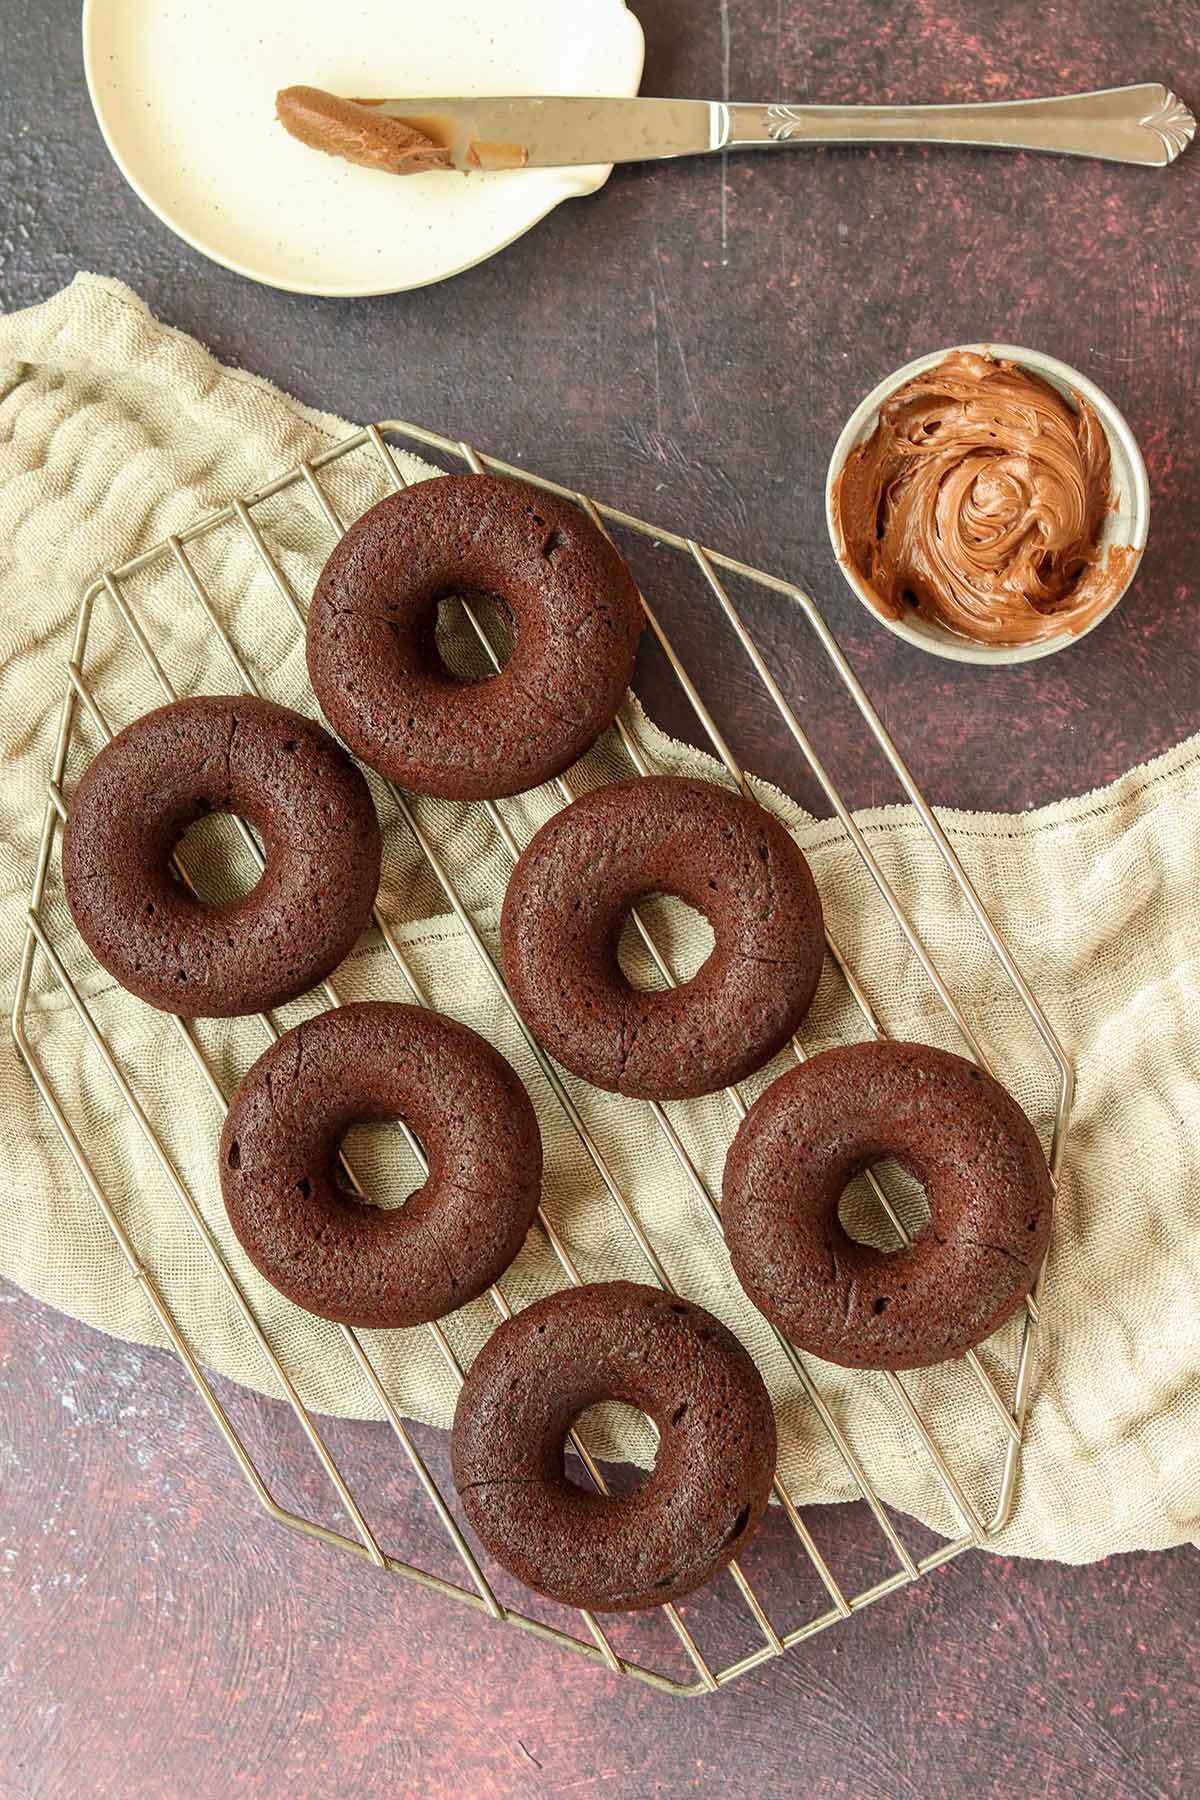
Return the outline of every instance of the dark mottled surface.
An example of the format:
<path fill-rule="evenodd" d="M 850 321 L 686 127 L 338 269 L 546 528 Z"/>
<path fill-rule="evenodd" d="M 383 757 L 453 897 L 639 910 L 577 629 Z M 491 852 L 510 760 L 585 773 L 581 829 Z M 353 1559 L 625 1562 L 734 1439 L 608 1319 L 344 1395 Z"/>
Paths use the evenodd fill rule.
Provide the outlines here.
<path fill-rule="evenodd" d="M 227 1800 L 355 1800 L 403 1794 L 438 1800 L 538 1795 L 633 1800 L 687 1794 L 755 1800 L 1010 1800 L 1155 1800 L 1200 1792 L 1200 1665 L 1194 1641 L 1197 1558 L 1191 1551 L 1121 1558 L 1083 1570 L 969 1557 L 710 1699 L 676 1701 L 558 1654 L 501 1627 L 464 1622 L 441 1601 L 272 1525 L 234 1471 L 175 1358 L 110 1341 L 0 1289 L 0 1446 L 6 1492 L 0 1626 L 5 1687 L 0 1714 L 0 1792 L 6 1800 Z M 378 1427 L 342 1424 L 329 1433 L 349 1480 L 381 1507 L 412 1510 L 403 1535 L 420 1551 L 433 1552 L 439 1532 Z M 283 1492 L 322 1512 L 321 1477 L 282 1406 L 225 1390 L 238 1423 Z M 822 1544 L 843 1561 L 870 1532 L 853 1506 L 821 1522 Z M 783 1531 L 773 1508 L 763 1535 L 781 1551 Z M 737 1601 L 725 1576 L 718 1603 L 731 1621 Z M 794 1584 L 783 1577 L 771 1594 L 782 1611 Z M 446 1474 L 433 1433 L 420 1440 Z"/>
<path fill-rule="evenodd" d="M 1200 725 L 1193 581 L 1199 547 L 1195 232 L 1200 154 L 1163 175 L 1086 163 L 956 152 L 843 151 L 620 171 L 600 196 L 565 206 L 503 257 L 438 290 L 350 305 L 271 294 L 206 264 L 148 216 L 104 156 L 81 83 L 75 0 L 0 0 L 0 296 L 11 307 L 54 291 L 81 265 L 124 276 L 166 317 L 304 397 L 358 418 L 394 413 L 436 425 L 812 583 L 935 800 L 1018 808 L 1099 783 Z M 732 1793 L 759 1796 L 1051 1795 L 1126 1800 L 1200 1792 L 1194 1553 L 1133 1557 L 1081 1571 L 968 1558 L 708 1702 L 673 1703 L 483 1624 L 469 1630 L 439 1602 L 285 1533 L 259 1514 L 172 1359 L 110 1342 L 7 1293 L 0 1311 L 0 1443 L 5 1489 L 0 1795 L 282 1796 Z M 991 335 L 1057 352 L 1093 375 L 1126 411 L 1147 455 L 1155 501 L 1151 543 L 1136 589 L 1092 639 L 1046 664 L 1003 674 L 940 666 L 883 634 L 844 590 L 825 542 L 819 490 L 838 426 L 876 378 L 918 351 Z M 842 0 L 842 4 L 639 0 L 649 39 L 646 90 L 849 100 L 1003 96 L 1159 77 L 1200 99 L 1200 21 L 1194 1 Z M 825 716 L 813 663 L 790 614 L 763 603 L 754 620 L 855 800 L 892 797 L 837 715 Z M 749 757 L 786 780 L 795 772 L 744 667 L 695 626 L 691 652 Z M 381 1498 L 406 1499 L 382 1428 L 339 1427 L 338 1446 Z M 302 1448 L 280 1408 L 241 1397 L 241 1411 L 280 1461 L 302 1467 Z M 640 685 L 665 723 L 679 716 L 651 657 Z M 841 1509 L 829 1528 L 853 1540 L 856 1509 Z"/>
<path fill-rule="evenodd" d="M 74 0 L 0 0 L 7 75 L 0 101 L 0 261 L 7 304 L 51 293 L 81 265 L 123 276 L 165 317 L 304 398 L 358 418 L 398 415 L 438 427 L 812 584 L 935 798 L 945 803 L 1016 808 L 1089 788 L 1197 726 L 1193 577 L 1200 551 L 1199 457 L 1195 430 L 1198 153 L 1163 174 L 1090 162 L 952 150 L 834 150 L 619 170 L 598 197 L 568 203 L 503 256 L 435 290 L 348 304 L 268 292 L 206 263 L 149 216 L 104 155 L 82 85 Z M 1126 412 L 1148 458 L 1154 501 L 1151 542 L 1135 592 L 1088 642 L 1033 669 L 1001 673 L 943 666 L 883 633 L 846 590 L 829 551 L 821 506 L 824 468 L 841 423 L 875 380 L 918 352 L 990 336 L 1042 348 L 1088 371 Z M 640 0 L 648 47 L 645 91 L 737 94 L 837 101 L 1003 97 L 1161 77 L 1198 104 L 1200 26 L 1194 1 L 1063 0 L 1049 13 L 1041 0 L 842 0 L 840 4 L 771 0 Z M 751 705 L 752 674 L 735 658 L 713 656 L 722 706 L 757 765 L 788 779 L 793 763 L 766 711 Z M 793 619 L 771 601 L 755 608 L 757 625 L 806 701 L 826 691 Z M 819 735 L 858 800 L 889 799 L 895 791 L 874 765 L 838 745 L 849 724 L 841 710 Z M 656 710 L 671 724 L 678 714 L 665 692 Z"/>

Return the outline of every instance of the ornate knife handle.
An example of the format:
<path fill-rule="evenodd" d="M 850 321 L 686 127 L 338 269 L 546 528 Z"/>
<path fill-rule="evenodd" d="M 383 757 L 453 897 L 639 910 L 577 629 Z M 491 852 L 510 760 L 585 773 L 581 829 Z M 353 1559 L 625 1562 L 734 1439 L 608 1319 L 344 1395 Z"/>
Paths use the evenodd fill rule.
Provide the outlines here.
<path fill-rule="evenodd" d="M 1172 163 L 1193 139 L 1197 123 L 1186 105 L 1160 83 L 1146 83 L 1073 96 L 1019 101 L 917 106 L 729 105 L 729 148 L 844 143 L 944 143 L 1053 152 L 1159 167 Z"/>

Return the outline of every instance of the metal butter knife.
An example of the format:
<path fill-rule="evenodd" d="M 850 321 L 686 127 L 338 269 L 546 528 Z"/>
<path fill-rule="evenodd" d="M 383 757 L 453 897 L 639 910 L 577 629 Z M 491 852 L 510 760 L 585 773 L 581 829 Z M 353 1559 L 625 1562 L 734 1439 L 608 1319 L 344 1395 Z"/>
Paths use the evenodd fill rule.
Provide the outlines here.
<path fill-rule="evenodd" d="M 380 100 L 363 109 L 405 122 L 445 149 L 454 167 L 461 170 L 632 162 L 722 151 L 821 144 L 938 143 L 1053 152 L 1158 167 L 1172 163 L 1193 139 L 1196 121 L 1184 103 L 1160 83 L 1147 83 L 1070 96 L 1005 102 L 900 106 L 750 104 L 650 98 L 524 97 Z"/>

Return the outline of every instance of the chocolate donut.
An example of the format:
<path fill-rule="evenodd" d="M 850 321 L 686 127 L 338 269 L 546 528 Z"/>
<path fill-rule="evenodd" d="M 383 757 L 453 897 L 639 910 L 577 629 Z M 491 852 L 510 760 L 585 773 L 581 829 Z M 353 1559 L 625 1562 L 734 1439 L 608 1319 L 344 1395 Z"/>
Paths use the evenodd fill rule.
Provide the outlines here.
<path fill-rule="evenodd" d="M 372 507 L 343 537 L 320 574 L 307 624 L 307 658 L 312 685 L 325 717 L 358 756 L 402 787 L 418 793 L 470 800 L 516 794 L 543 783 L 574 763 L 612 721 L 628 687 L 644 617 L 635 585 L 619 554 L 579 508 L 514 479 L 464 475 L 438 477 L 414 485 Z M 439 600 L 450 594 L 481 592 L 501 603 L 516 629 L 512 653 L 500 674 L 476 682 L 457 678 L 441 661 L 434 638 Z"/>
<path fill-rule="evenodd" d="M 1030 1290 L 1048 1246 L 1052 1205 L 1051 1180 L 1036 1134 L 1015 1100 L 982 1069 L 957 1056 L 917 1043 L 871 1042 L 830 1049 L 781 1077 L 753 1105 L 734 1138 L 724 1169 L 723 1220 L 734 1269 L 749 1297 L 786 1338 L 828 1361 L 854 1368 L 916 1369 L 956 1357 L 989 1336 L 1015 1311 Z M 924 1187 L 931 1217 L 909 1246 L 885 1254 L 850 1238 L 838 1218 L 839 1197 L 852 1177 L 887 1156 L 897 1159 Z"/>
<path fill-rule="evenodd" d="M 751 1357 L 724 1326 L 700 1307 L 650 1287 L 619 1281 L 564 1291 L 521 1312 L 498 1327 L 473 1364 L 459 1398 L 452 1435 L 452 1470 L 469 1522 L 498 1562 L 527 1585 L 565 1604 L 602 1611 L 643 1609 L 674 1600 L 707 1582 L 746 1545 L 765 1509 L 775 1468 L 776 1432 L 770 1399 Z M 578 1487 L 564 1471 L 564 1439 L 579 1414 L 601 1400 L 620 1400 L 647 1413 L 660 1433 L 654 1470 L 633 1493 L 607 1496 Z"/>
<path fill-rule="evenodd" d="M 186 1017 L 231 1017 L 276 1007 L 319 984 L 344 959 L 368 923 L 379 880 L 381 847 L 379 825 L 365 779 L 338 744 L 315 722 L 264 700 L 240 696 L 193 698 L 150 712 L 118 734 L 90 764 L 72 799 L 63 836 L 62 859 L 66 896 L 76 924 L 98 961 L 127 989 L 162 1010 Z M 192 895 L 170 872 L 169 859 L 189 825 L 212 812 L 237 813 L 258 833 L 267 867 L 250 894 L 228 905 L 209 905 Z"/>
<path fill-rule="evenodd" d="M 657 1100 L 699 1096 L 740 1080 L 774 1056 L 797 1028 L 811 1003 L 821 971 L 824 949 L 821 905 L 806 862 L 788 833 L 770 814 L 738 794 L 699 780 L 655 776 L 616 783 L 585 795 L 552 818 L 531 840 L 510 880 L 501 918 L 504 969 L 519 1009 L 546 1049 L 572 1072 L 607 1090 Z M 617 952 L 622 922 L 638 901 L 654 893 L 674 894 L 707 917 L 716 939 L 708 959 L 690 980 L 664 993 L 635 990 L 621 970 Z"/>
<path fill-rule="evenodd" d="M 218 1152 L 222 1192 L 231 1224 L 248 1256 L 268 1282 L 309 1311 L 354 1327 L 401 1327 L 437 1319 L 487 1290 L 519 1251 L 539 1203 L 542 1160 L 539 1126 L 523 1085 L 502 1056 L 468 1027 L 422 1007 L 374 1002 L 329 1010 L 287 1032 L 256 1061 L 232 1100 Z M 338 1151 L 352 1123 L 403 1119 L 423 1146 L 430 1169 L 425 1183 L 398 1207 L 382 1208 L 357 1199 L 338 1179 Z"/>

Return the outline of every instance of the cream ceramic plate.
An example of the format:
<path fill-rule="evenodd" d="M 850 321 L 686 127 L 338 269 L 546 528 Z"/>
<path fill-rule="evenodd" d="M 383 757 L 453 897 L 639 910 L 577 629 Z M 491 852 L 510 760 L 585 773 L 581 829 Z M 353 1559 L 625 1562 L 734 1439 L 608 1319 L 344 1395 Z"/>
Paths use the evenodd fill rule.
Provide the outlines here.
<path fill-rule="evenodd" d="M 167 225 L 197 249 L 235 271 L 279 288 L 334 297 L 409 290 L 456 274 L 504 248 L 565 198 L 594 192 L 609 177 L 610 165 L 461 176 L 436 173 L 401 178 L 341 163 L 292 141 L 273 118 L 277 89 L 300 82 L 348 95 L 511 93 L 634 95 L 640 82 L 644 48 L 640 25 L 619 0 L 338 0 L 84 0 L 84 61 L 91 98 L 109 149 L 135 191 Z"/>

